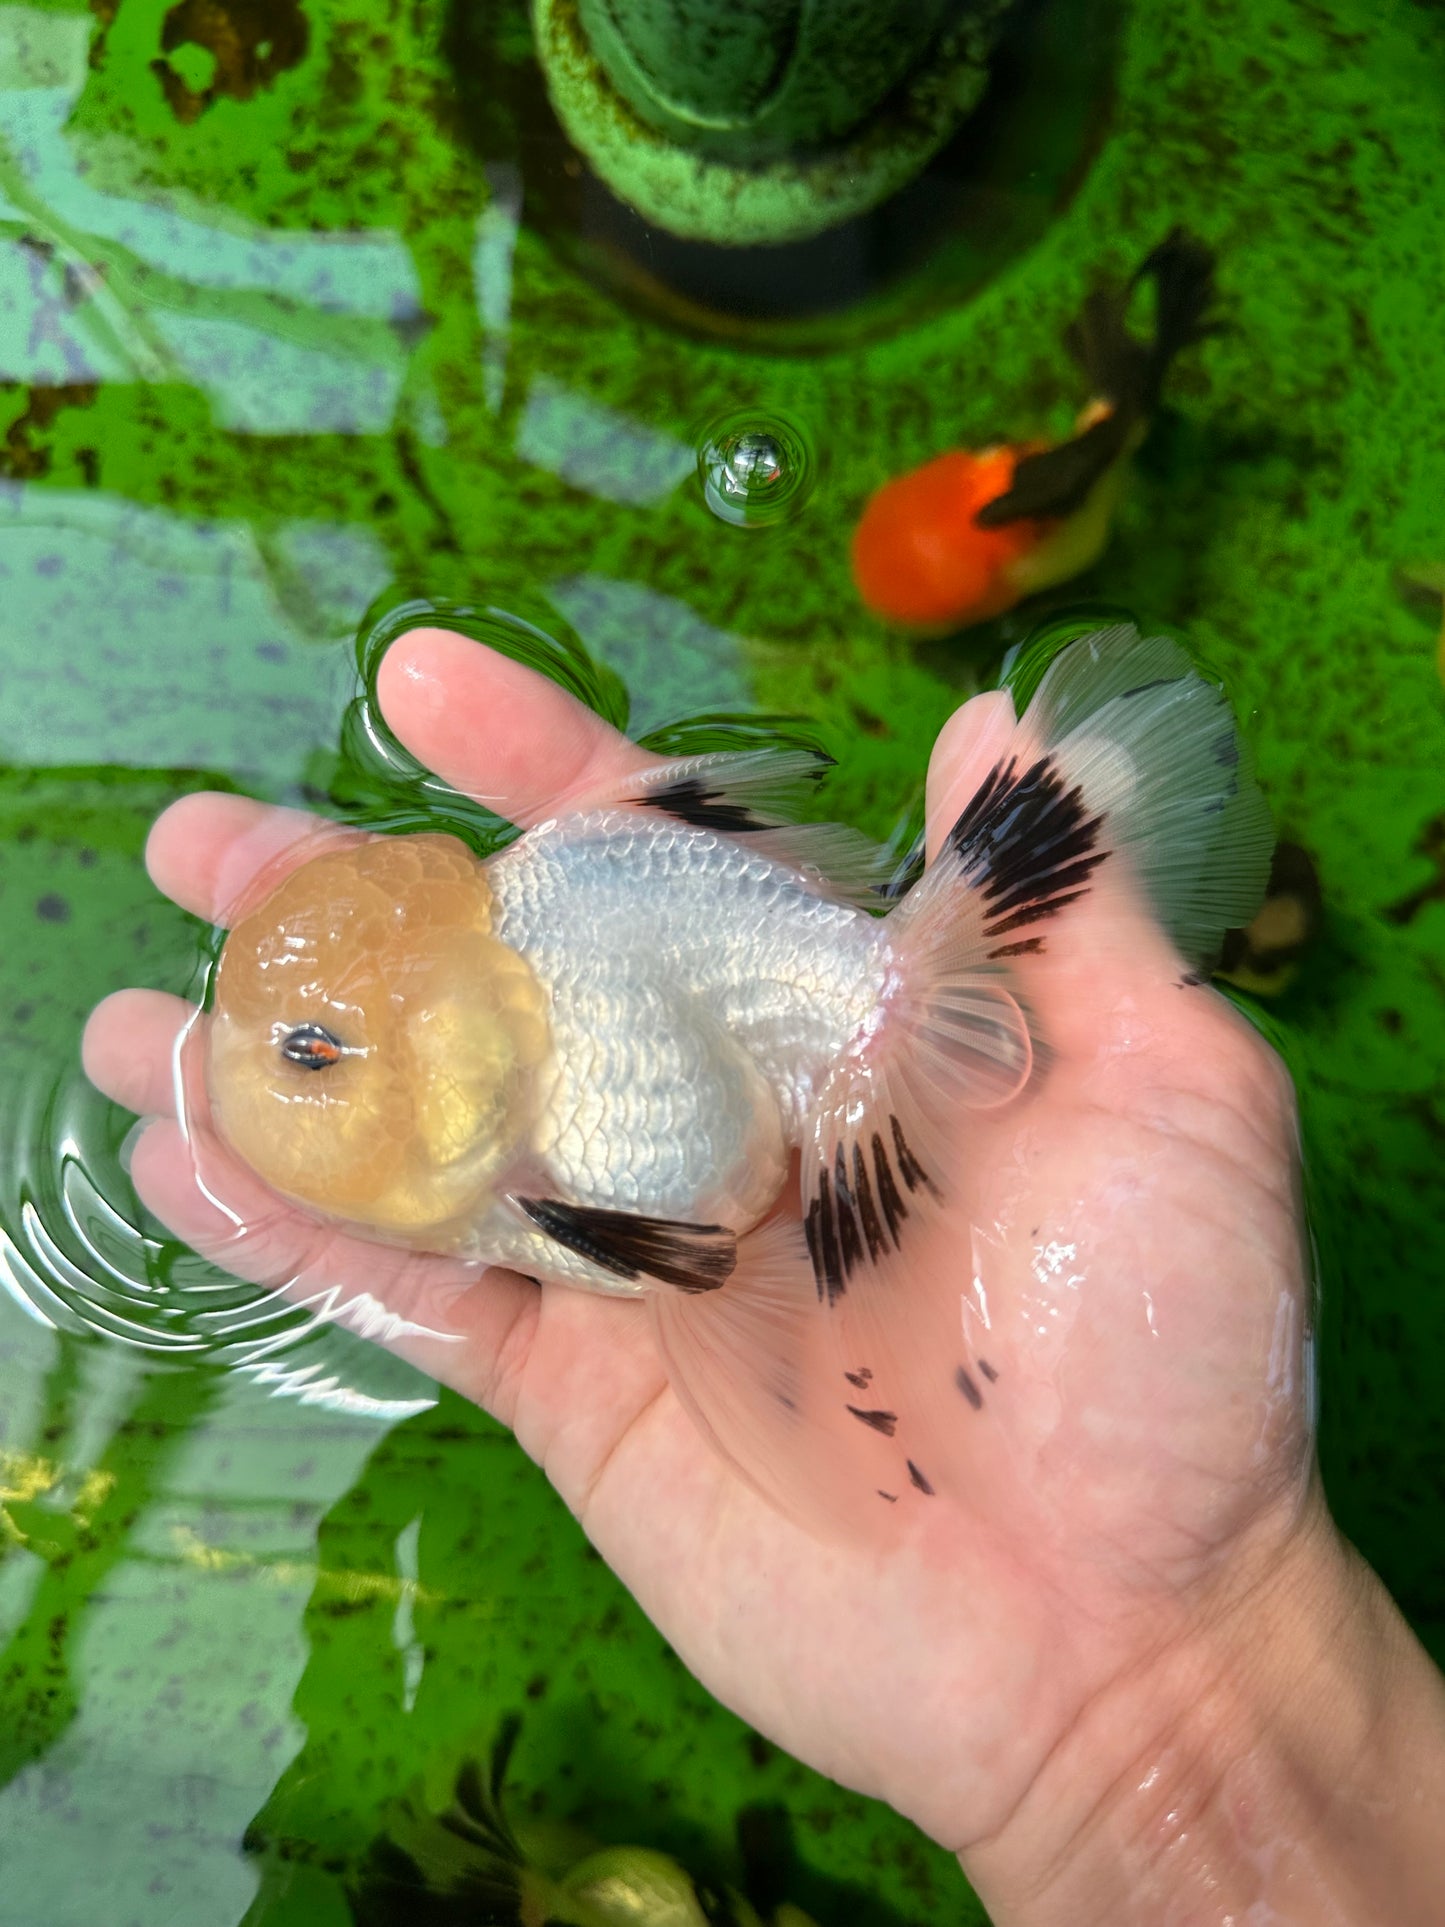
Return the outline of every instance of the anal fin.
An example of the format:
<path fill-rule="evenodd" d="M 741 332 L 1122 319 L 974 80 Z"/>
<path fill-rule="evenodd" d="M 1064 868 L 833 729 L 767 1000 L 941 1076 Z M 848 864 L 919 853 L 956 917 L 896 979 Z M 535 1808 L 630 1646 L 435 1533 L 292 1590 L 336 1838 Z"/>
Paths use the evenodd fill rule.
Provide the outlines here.
<path fill-rule="evenodd" d="M 797 1219 L 779 1214 L 740 1240 L 737 1270 L 724 1289 L 704 1295 L 648 1294 L 654 1330 L 672 1388 L 704 1435 L 740 1476 L 775 1508 L 825 1542 L 884 1543 L 895 1537 L 933 1496 L 910 1472 L 910 1458 L 923 1451 L 886 1378 L 844 1353 L 842 1329 L 813 1290 L 808 1254 Z"/>

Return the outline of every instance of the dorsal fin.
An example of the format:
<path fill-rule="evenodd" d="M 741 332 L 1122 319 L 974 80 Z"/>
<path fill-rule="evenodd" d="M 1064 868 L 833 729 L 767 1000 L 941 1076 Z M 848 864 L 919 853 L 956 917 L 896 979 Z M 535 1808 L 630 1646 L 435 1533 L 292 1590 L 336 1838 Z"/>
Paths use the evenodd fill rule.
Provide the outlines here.
<path fill-rule="evenodd" d="M 633 775 L 589 804 L 644 808 L 693 827 L 733 838 L 759 854 L 815 876 L 839 899 L 873 910 L 880 908 L 896 863 L 888 851 L 848 825 L 798 821 L 833 760 L 819 750 L 782 746 L 736 752 L 711 753 L 667 763 Z"/>
<path fill-rule="evenodd" d="M 697 827 L 745 837 L 796 823 L 833 761 L 823 751 L 780 746 L 734 752 L 713 752 L 664 764 L 632 776 L 604 801 L 643 806 Z"/>

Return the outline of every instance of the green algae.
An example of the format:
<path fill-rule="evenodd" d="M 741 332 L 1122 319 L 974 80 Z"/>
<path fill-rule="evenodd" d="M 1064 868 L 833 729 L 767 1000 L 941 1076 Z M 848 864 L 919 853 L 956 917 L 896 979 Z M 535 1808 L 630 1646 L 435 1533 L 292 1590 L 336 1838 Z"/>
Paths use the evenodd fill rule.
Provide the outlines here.
<path fill-rule="evenodd" d="M 1094 275 L 1126 272 L 1176 219 L 1219 248 L 1224 330 L 1181 364 L 1104 561 L 1054 602 L 1104 601 L 1178 630 L 1229 679 L 1283 831 L 1313 853 L 1326 899 L 1323 937 L 1276 1013 L 1301 1089 L 1325 1273 L 1320 1347 L 1322 1459 L 1333 1509 L 1429 1638 L 1445 1627 L 1445 1298 L 1445 712 L 1432 627 L 1393 593 L 1395 566 L 1439 550 L 1445 452 L 1422 407 L 1445 377 L 1434 299 L 1445 271 L 1438 207 L 1445 22 L 1404 0 L 1140 0 L 1121 32 L 1109 128 L 1064 210 L 952 304 L 920 299 L 917 321 L 808 355 L 685 334 L 593 281 L 527 217 L 529 149 L 504 100 L 480 129 L 450 66 L 464 11 L 271 0 L 282 58 L 196 65 L 163 0 L 0 9 L 0 878 L 3 1006 L 0 1220 L 24 1241 L 39 1155 L 61 1121 L 123 1195 L 122 1120 L 82 1103 L 74 1054 L 88 1005 L 123 982 L 188 987 L 201 933 L 151 892 L 140 867 L 145 825 L 166 800 L 208 781 L 360 811 L 403 807 L 355 738 L 353 636 L 375 602 L 444 599 L 525 619 L 606 668 L 582 683 L 615 719 L 654 731 L 700 710 L 803 713 L 841 757 L 834 806 L 882 834 L 914 803 L 933 732 L 1029 624 L 1022 616 L 946 644 L 908 644 L 858 608 L 844 568 L 847 532 L 878 481 L 946 446 L 1065 425 L 1082 399 L 1061 332 Z M 0 1821 L 17 1918 L 90 1927 L 102 1887 L 120 1924 L 170 1907 L 189 1922 L 344 1921 L 339 1884 L 390 1797 L 421 1771 L 440 1789 L 512 1709 L 527 1716 L 517 1774 L 528 1806 L 615 1840 L 645 1839 L 726 1880 L 734 1812 L 761 1797 L 792 1812 L 805 1879 L 796 1897 L 820 1922 L 966 1919 L 954 1864 L 894 1817 L 829 1787 L 752 1736 L 689 1681 L 510 1442 L 457 1400 L 388 1379 L 350 1411 L 255 1371 L 227 1376 L 51 1328 L 0 1298 L 1 1448 L 54 1462 L 66 1476 L 15 1505 L 0 1555 Z M 775 529 L 728 529 L 706 511 L 692 470 L 695 426 L 739 407 L 796 419 L 818 449 L 818 485 L 799 518 Z M 180 1262 L 149 1225 L 155 1286 Z M 98 1512 L 76 1497 L 94 1472 L 113 1480 Z"/>

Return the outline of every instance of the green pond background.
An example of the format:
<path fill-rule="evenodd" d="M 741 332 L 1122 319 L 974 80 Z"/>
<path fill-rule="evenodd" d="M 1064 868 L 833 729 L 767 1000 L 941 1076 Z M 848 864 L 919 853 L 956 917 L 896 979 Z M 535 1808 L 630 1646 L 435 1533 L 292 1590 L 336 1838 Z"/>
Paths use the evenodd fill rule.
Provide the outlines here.
<path fill-rule="evenodd" d="M 945 643 L 908 643 L 860 610 L 846 574 L 847 532 L 878 481 L 942 448 L 1067 424 L 1083 397 L 1060 335 L 1094 276 L 1125 273 L 1179 219 L 1218 248 L 1224 330 L 1181 364 L 1104 561 L 1048 606 L 1094 600 L 1175 629 L 1227 676 L 1283 831 L 1316 857 L 1327 913 L 1307 969 L 1272 1013 L 1301 1085 L 1324 1269 L 1320 1443 L 1332 1506 L 1438 1655 L 1445 1629 L 1445 708 L 1431 620 L 1397 595 L 1395 565 L 1445 554 L 1445 10 L 1402 0 L 1166 0 L 1022 7 L 1016 95 L 962 152 L 976 190 L 961 233 L 859 312 L 756 340 L 685 327 L 609 281 L 567 227 L 517 6 L 390 0 L 212 0 L 177 10 L 200 34 L 163 55 L 165 0 L 0 6 L 0 1389 L 0 1927 L 345 1927 L 342 1876 L 417 1775 L 437 1791 L 519 1710 L 514 1807 L 671 1850 L 705 1873 L 735 1878 L 738 1809 L 781 1804 L 796 1841 L 792 1892 L 824 1925 L 981 1920 L 951 1861 L 899 1818 L 818 1780 L 711 1703 L 649 1628 L 512 1441 L 473 1410 L 343 1335 L 233 1289 L 144 1222 L 123 1176 L 124 1119 L 86 1091 L 76 1060 L 85 1012 L 118 985 L 194 986 L 204 933 L 149 889 L 140 858 L 148 822 L 176 794 L 217 783 L 332 809 L 377 802 L 377 763 L 341 724 L 357 688 L 354 636 L 378 598 L 451 598 L 535 623 L 595 702 L 639 731 L 722 710 L 805 714 L 841 760 L 831 804 L 885 835 L 915 803 L 931 737 L 1036 613 Z M 697 423 L 737 408 L 787 414 L 814 444 L 818 486 L 801 515 L 770 530 L 731 529 L 708 514 L 694 472 Z"/>

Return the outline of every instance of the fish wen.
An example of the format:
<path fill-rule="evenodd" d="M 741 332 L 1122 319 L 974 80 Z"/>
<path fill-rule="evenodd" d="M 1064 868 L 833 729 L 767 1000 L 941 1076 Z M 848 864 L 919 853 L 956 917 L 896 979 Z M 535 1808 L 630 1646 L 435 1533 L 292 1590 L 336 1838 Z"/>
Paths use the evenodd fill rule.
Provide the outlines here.
<path fill-rule="evenodd" d="M 946 1132 L 960 1120 L 1031 1102 L 1049 1051 L 1028 1006 L 1027 974 L 1044 946 L 1067 940 L 1070 911 L 1109 875 L 1127 876 L 1187 965 L 1207 964 L 1226 929 L 1248 923 L 1265 889 L 1272 833 L 1224 696 L 1172 641 L 1117 628 L 1074 640 L 1056 656 L 992 766 L 918 881 L 884 916 L 886 866 L 851 832 L 788 821 L 817 759 L 791 749 L 702 757 L 645 771 L 586 809 L 542 823 L 484 862 L 449 835 L 358 838 L 320 851 L 234 920 L 221 954 L 203 1047 L 212 1125 L 272 1189 L 320 1218 L 412 1250 L 513 1267 L 542 1281 L 646 1301 L 673 1387 L 708 1438 L 771 1502 L 827 1535 L 924 1506 L 968 1444 L 959 1415 L 995 1387 L 949 1336 L 921 1351 L 916 1333 L 936 1330 L 912 1257 L 957 1192 Z"/>

